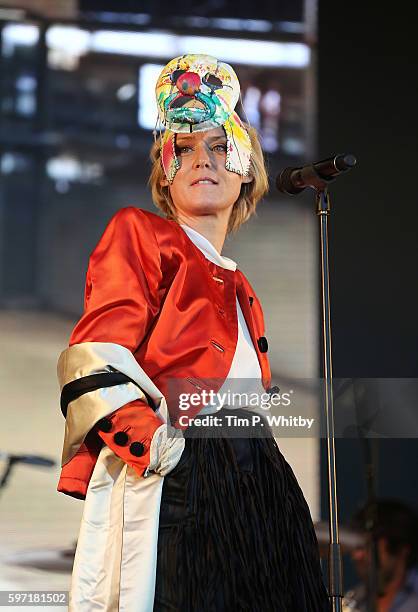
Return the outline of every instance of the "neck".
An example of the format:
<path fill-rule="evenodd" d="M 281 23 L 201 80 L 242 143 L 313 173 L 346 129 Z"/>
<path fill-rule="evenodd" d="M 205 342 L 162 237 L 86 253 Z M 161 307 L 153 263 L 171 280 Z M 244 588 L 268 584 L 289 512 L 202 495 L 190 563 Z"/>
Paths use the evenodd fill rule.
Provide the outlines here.
<path fill-rule="evenodd" d="M 178 222 L 181 224 L 185 224 L 201 234 L 215 247 L 220 255 L 226 238 L 226 236 L 229 217 L 207 215 L 205 216 L 191 216 L 180 213 L 178 216 Z"/>

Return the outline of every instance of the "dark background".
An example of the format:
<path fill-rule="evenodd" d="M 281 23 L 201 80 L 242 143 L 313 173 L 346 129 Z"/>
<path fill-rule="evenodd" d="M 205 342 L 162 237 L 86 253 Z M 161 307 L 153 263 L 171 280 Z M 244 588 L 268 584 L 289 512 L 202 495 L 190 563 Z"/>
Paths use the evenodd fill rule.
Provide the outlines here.
<path fill-rule="evenodd" d="M 418 164 L 416 129 L 417 102 L 413 75 L 416 56 L 414 37 L 408 24 L 408 15 L 401 6 L 370 3 L 338 3 L 319 1 L 318 59 L 318 153 L 323 158 L 335 152 L 352 152 L 358 157 L 358 165 L 352 175 L 333 184 L 331 191 L 333 209 L 330 230 L 331 306 L 332 310 L 334 377 L 401 378 L 417 377 L 418 320 L 417 250 L 418 236 L 418 211 L 414 178 Z M 377 441 L 377 493 L 381 496 L 399 497 L 416 505 L 418 485 L 417 471 L 418 449 L 417 439 L 387 440 Z M 359 441 L 338 439 L 336 443 L 340 519 L 345 522 L 365 496 L 363 448 Z M 322 446 L 322 509 L 327 514 L 326 448 Z"/>
<path fill-rule="evenodd" d="M 239 9 L 235 0 L 208 0 L 204 1 L 184 0 L 180 5 L 164 0 L 147 0 L 140 2 L 136 0 L 80 0 L 79 4 L 80 10 L 84 12 L 105 11 L 114 11 L 130 13 L 148 13 L 153 19 L 158 18 L 164 19 L 168 16 L 177 16 L 194 15 L 208 17 L 219 17 L 223 18 L 236 17 L 246 19 L 260 19 L 288 21 L 301 21 L 303 16 L 303 2 L 291 0 L 281 0 L 277 3 L 273 0 L 261 0 L 256 3 L 249 0 L 242 0 L 239 4 Z"/>

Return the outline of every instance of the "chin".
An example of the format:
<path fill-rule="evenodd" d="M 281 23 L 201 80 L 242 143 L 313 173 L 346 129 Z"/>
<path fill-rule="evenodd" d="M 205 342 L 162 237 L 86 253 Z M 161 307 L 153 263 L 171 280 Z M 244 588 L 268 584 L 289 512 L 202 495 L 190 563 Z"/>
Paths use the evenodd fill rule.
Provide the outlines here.
<path fill-rule="evenodd" d="M 196 200 L 195 199 L 191 212 L 198 213 L 206 212 L 207 213 L 213 213 L 227 208 L 228 207 L 223 205 L 206 199 Z"/>

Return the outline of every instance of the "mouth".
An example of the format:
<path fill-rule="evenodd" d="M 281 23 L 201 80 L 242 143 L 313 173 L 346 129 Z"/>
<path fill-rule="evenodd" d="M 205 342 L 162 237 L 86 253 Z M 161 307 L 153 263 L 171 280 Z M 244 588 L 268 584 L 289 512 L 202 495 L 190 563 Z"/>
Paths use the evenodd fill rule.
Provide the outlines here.
<path fill-rule="evenodd" d="M 191 186 L 202 185 L 217 185 L 218 183 L 213 179 L 209 177 L 202 177 L 192 182 Z"/>

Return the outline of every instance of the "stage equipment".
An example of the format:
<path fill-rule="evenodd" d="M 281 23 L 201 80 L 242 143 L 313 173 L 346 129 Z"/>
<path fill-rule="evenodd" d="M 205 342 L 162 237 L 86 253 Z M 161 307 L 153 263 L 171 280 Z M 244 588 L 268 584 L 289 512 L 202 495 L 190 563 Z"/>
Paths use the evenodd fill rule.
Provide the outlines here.
<path fill-rule="evenodd" d="M 285 168 L 276 179 L 276 185 L 279 190 L 290 195 L 298 194 L 306 187 L 314 188 L 316 197 L 316 212 L 320 222 L 322 318 L 323 328 L 323 344 L 324 390 L 326 425 L 329 508 L 329 592 L 333 612 L 342 612 L 343 586 L 341 548 L 339 536 L 336 473 L 332 369 L 331 328 L 330 311 L 328 247 L 328 218 L 330 214 L 330 199 L 327 185 L 342 173 L 353 167 L 356 163 L 356 158 L 351 154 L 338 154 L 324 160 L 299 168 Z"/>

